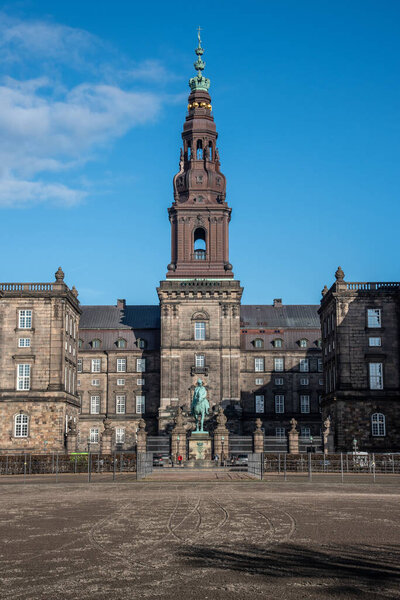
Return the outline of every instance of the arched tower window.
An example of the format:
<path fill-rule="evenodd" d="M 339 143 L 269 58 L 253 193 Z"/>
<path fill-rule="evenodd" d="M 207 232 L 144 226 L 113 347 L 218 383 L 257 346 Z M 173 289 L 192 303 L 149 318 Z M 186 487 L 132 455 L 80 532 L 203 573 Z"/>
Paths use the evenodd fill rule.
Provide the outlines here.
<path fill-rule="evenodd" d="M 190 162 L 191 158 L 191 142 L 188 142 L 187 151 L 187 158 Z"/>
<path fill-rule="evenodd" d="M 196 156 L 198 160 L 204 159 L 203 158 L 203 148 L 202 141 L 200 140 L 197 141 L 197 145 Z"/>
<path fill-rule="evenodd" d="M 212 142 L 210 141 L 208 146 L 209 160 L 212 161 L 213 159 L 213 149 Z"/>
<path fill-rule="evenodd" d="M 194 236 L 194 260 L 206 260 L 206 238 L 205 231 L 202 227 L 195 229 Z"/>

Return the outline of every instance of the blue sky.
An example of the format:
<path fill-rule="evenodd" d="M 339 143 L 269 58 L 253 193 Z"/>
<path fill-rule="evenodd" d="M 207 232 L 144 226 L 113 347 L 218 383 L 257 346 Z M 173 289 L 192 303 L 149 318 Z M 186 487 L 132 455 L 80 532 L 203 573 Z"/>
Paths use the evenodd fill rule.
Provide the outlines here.
<path fill-rule="evenodd" d="M 157 303 L 155 287 L 164 276 L 170 259 L 170 236 L 167 208 L 172 203 L 172 178 L 178 167 L 181 130 L 186 112 L 189 79 L 192 75 L 197 24 L 203 27 L 206 67 L 218 131 L 222 170 L 228 178 L 227 199 L 233 209 L 231 225 L 231 263 L 245 290 L 244 303 L 270 303 L 275 296 L 287 303 L 318 303 L 323 285 L 332 283 L 334 271 L 340 263 L 349 281 L 399 281 L 399 197 L 400 3 L 396 1 L 250 1 L 246 3 L 215 1 L 205 12 L 198 3 L 85 0 L 31 1 L 0 4 L 0 241 L 2 281 L 50 281 L 59 264 L 64 268 L 67 283 L 78 288 L 82 304 L 114 304 L 118 296 L 133 304 Z"/>

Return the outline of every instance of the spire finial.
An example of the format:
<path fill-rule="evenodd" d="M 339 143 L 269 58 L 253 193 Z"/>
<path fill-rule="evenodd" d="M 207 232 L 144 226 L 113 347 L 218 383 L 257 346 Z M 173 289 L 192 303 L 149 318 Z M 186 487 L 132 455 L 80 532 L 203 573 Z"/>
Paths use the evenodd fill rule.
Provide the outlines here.
<path fill-rule="evenodd" d="M 202 73 L 205 67 L 205 63 L 201 58 L 204 52 L 204 50 L 201 44 L 201 33 L 202 28 L 199 26 L 197 30 L 198 44 L 197 48 L 195 50 L 198 59 L 194 62 L 194 66 L 197 72 L 197 76 L 194 77 L 189 80 L 189 85 L 192 91 L 201 90 L 208 91 L 210 84 L 210 80 L 204 77 Z"/>

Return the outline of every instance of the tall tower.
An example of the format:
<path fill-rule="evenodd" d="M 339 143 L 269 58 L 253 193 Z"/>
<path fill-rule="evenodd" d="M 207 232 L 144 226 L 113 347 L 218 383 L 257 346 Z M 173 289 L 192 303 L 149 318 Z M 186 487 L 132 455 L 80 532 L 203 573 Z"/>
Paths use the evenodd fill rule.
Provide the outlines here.
<path fill-rule="evenodd" d="M 171 225 L 171 259 L 166 277 L 158 289 L 161 311 L 161 393 L 159 417 L 159 431 L 164 431 L 171 422 L 177 406 L 189 408 L 192 394 L 197 378 L 201 377 L 207 388 L 211 406 L 229 403 L 240 403 L 239 375 L 240 371 L 240 303 L 242 292 L 239 281 L 233 279 L 232 266 L 229 261 L 229 224 L 232 210 L 226 202 L 226 180 L 220 169 L 219 155 L 216 143 L 218 135 L 212 114 L 211 98 L 209 94 L 210 80 L 203 75 L 205 64 L 202 58 L 204 52 L 199 35 L 194 66 L 198 74 L 189 80 L 190 91 L 187 114 L 182 134 L 183 144 L 180 156 L 179 171 L 173 179 L 174 200 L 168 211 Z"/>

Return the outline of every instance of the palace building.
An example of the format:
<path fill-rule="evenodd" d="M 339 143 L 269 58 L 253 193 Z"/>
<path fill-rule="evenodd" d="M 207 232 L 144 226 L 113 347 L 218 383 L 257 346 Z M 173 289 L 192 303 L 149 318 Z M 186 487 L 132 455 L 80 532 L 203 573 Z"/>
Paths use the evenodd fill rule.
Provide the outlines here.
<path fill-rule="evenodd" d="M 322 414 L 332 419 L 332 430 L 340 447 L 348 447 L 357 427 L 347 425 L 353 418 L 346 371 L 339 354 L 346 347 L 338 338 L 336 347 L 326 351 L 327 333 L 321 336 L 319 305 L 285 305 L 280 298 L 263 305 L 241 305 L 242 285 L 235 277 L 229 255 L 229 226 L 232 210 L 226 198 L 226 179 L 222 172 L 209 90 L 210 82 L 204 75 L 203 49 L 199 40 L 195 65 L 197 73 L 189 82 L 190 92 L 183 130 L 178 173 L 173 177 L 173 200 L 168 210 L 171 232 L 171 257 L 164 280 L 156 287 L 160 304 L 143 306 L 128 303 L 123 298 L 110 306 L 80 306 L 75 288 L 67 288 L 61 268 L 57 271 L 55 283 L 0 283 L 0 451 L 66 450 L 69 427 L 76 432 L 76 450 L 100 450 L 105 426 L 112 431 L 112 449 L 135 449 L 139 425 L 143 419 L 149 436 L 165 441 L 170 435 L 180 406 L 187 426 L 190 430 L 190 404 L 197 378 L 202 378 L 212 409 L 205 426 L 212 432 L 218 407 L 224 408 L 230 439 L 243 439 L 254 431 L 257 418 L 270 448 L 285 450 L 290 421 L 294 418 L 304 444 L 321 436 Z M 382 350 L 375 346 L 367 362 L 371 365 L 385 362 L 392 384 L 392 398 L 399 400 L 399 383 L 395 376 L 395 362 L 398 370 L 398 329 L 395 361 L 381 358 Z M 325 325 L 328 314 L 335 313 L 339 301 L 333 287 L 323 298 L 320 317 Z M 363 427 L 368 429 L 369 412 L 382 414 L 384 403 L 383 395 L 373 393 L 373 400 L 362 413 Z M 334 384 L 324 382 L 323 367 L 329 375 L 334 365 L 343 370 Z M 357 407 L 365 406 L 361 391 L 353 401 Z M 399 298 L 398 288 L 389 295 L 394 307 Z M 390 438 L 389 446 L 398 444 L 398 432 Z M 396 322 L 392 310 L 390 328 Z"/>

